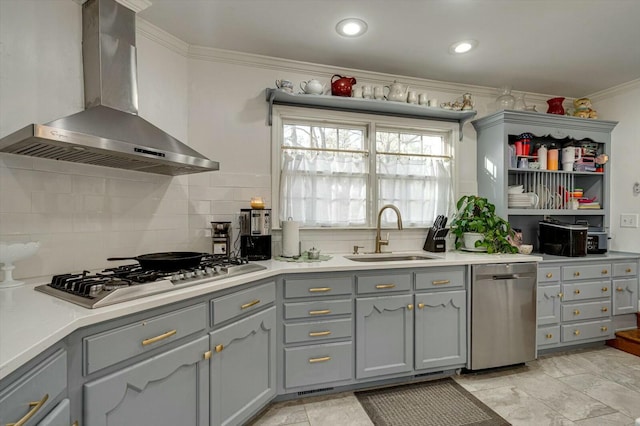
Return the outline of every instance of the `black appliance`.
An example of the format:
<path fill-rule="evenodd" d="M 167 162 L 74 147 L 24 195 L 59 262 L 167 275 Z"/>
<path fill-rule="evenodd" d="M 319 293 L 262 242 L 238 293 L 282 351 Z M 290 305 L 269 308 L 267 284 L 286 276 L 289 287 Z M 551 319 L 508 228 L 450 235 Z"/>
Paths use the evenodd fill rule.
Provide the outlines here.
<path fill-rule="evenodd" d="M 428 229 L 428 234 L 423 247 L 423 251 L 436 252 L 446 252 L 446 242 L 445 238 L 448 233 L 448 229 L 444 228 L 448 219 L 442 215 L 436 216 L 436 218 L 432 227 Z"/>
<path fill-rule="evenodd" d="M 209 282 L 265 269 L 265 266 L 249 263 L 244 259 L 226 258 L 222 259 L 209 255 L 205 255 L 197 266 L 173 271 L 143 269 L 139 263 L 110 268 L 97 273 L 84 272 L 64 274 L 54 276 L 49 284 L 37 286 L 35 290 L 52 295 L 78 305 L 88 308 L 96 308 L 165 292 L 185 287 Z"/>
<path fill-rule="evenodd" d="M 251 260 L 267 260 L 271 258 L 272 254 L 271 245 L 272 247 L 271 224 L 271 209 L 241 209 L 240 222 L 241 257 Z"/>
<path fill-rule="evenodd" d="M 231 222 L 211 222 L 212 228 L 212 252 L 214 257 L 219 258 L 224 258 L 230 256 L 231 250 L 231 242 L 232 238 L 231 233 L 232 231 Z"/>
<path fill-rule="evenodd" d="M 608 233 L 600 229 L 590 227 L 587 234 L 587 254 L 602 254 L 608 252 L 608 239 L 609 241 Z"/>
<path fill-rule="evenodd" d="M 587 246 L 588 226 L 582 225 L 561 223 L 557 221 L 550 221 L 547 220 L 539 222 L 539 232 L 540 252 L 552 255 L 574 257 L 582 257 L 587 255 Z"/>

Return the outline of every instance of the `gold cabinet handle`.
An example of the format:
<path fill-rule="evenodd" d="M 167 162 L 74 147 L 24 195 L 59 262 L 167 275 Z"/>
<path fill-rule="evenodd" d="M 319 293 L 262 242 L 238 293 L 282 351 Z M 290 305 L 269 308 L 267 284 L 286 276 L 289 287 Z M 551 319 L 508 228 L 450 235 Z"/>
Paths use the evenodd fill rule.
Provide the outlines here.
<path fill-rule="evenodd" d="M 432 285 L 442 285 L 449 284 L 450 282 L 450 280 L 435 280 L 437 281 L 432 281 Z"/>
<path fill-rule="evenodd" d="M 576 271 L 572 274 L 576 277 L 580 276 L 580 272 L 578 271 Z"/>
<path fill-rule="evenodd" d="M 241 309 L 246 309 L 250 307 L 254 306 L 260 303 L 261 302 L 259 299 L 255 299 L 257 300 L 254 300 L 245 304 L 241 305 Z"/>
<path fill-rule="evenodd" d="M 623 290 L 623 288 L 621 287 L 617 287 L 616 290 L 618 292 L 622 292 Z"/>
<path fill-rule="evenodd" d="M 559 294 L 558 292 L 558 297 L 561 298 L 563 298 L 564 295 L 561 291 Z"/>
<path fill-rule="evenodd" d="M 577 336 L 580 335 L 580 330 L 575 330 L 573 334 Z"/>
<path fill-rule="evenodd" d="M 547 335 L 546 333 L 546 338 L 549 339 L 553 338 L 553 334 L 549 333 Z"/>
<path fill-rule="evenodd" d="M 395 288 L 396 286 L 396 284 L 392 284 L 392 283 L 390 284 L 379 284 L 374 287 L 377 289 L 386 289 Z"/>
<path fill-rule="evenodd" d="M 177 333 L 177 329 L 174 329 L 158 336 L 152 338 L 146 339 L 141 342 L 143 346 L 149 345 L 168 338 L 176 334 Z"/>
<path fill-rule="evenodd" d="M 575 289 L 574 292 L 574 294 L 580 294 L 580 289 Z"/>
<path fill-rule="evenodd" d="M 424 303 L 420 303 L 417 305 L 419 309 L 423 309 L 425 306 L 425 304 Z"/>
<path fill-rule="evenodd" d="M 222 344 L 218 344 L 220 345 L 216 345 L 214 349 L 216 353 L 218 353 L 224 350 L 224 345 Z"/>
<path fill-rule="evenodd" d="M 606 307 L 602 307 L 601 310 L 603 312 L 607 312 L 608 310 L 608 308 Z"/>
<path fill-rule="evenodd" d="M 607 269 L 603 269 L 601 272 L 601 274 L 605 275 L 608 274 L 608 270 Z"/>
<path fill-rule="evenodd" d="M 312 363 L 325 362 L 331 360 L 331 358 L 330 356 L 327 356 L 323 357 L 315 358 L 311 358 L 307 361 L 310 363 Z"/>
<path fill-rule="evenodd" d="M 331 331 L 330 331 L 326 330 L 328 331 L 313 332 L 309 332 L 309 336 L 312 337 L 314 337 L 327 336 L 331 334 Z"/>
<path fill-rule="evenodd" d="M 29 407 L 31 408 L 27 414 L 15 423 L 7 423 L 6 426 L 22 426 L 26 424 L 28 420 L 36 414 L 49 398 L 49 394 L 45 394 L 43 398 L 39 401 L 29 403 Z"/>
<path fill-rule="evenodd" d="M 332 288 L 328 287 L 321 287 L 317 288 L 309 288 L 309 290 L 308 291 L 312 293 L 319 292 L 327 292 L 332 290 Z"/>
<path fill-rule="evenodd" d="M 208 351 L 203 354 L 203 359 L 205 360 L 209 360 L 212 356 L 212 351 Z"/>
<path fill-rule="evenodd" d="M 331 312 L 331 310 L 327 309 L 323 310 L 315 310 L 309 311 L 309 315 L 323 315 L 330 314 Z"/>
<path fill-rule="evenodd" d="M 601 331 L 605 332 L 608 331 L 608 327 L 604 326 L 602 326 L 601 329 Z"/>
<path fill-rule="evenodd" d="M 631 273 L 632 269 L 630 268 L 628 268 L 624 271 L 627 273 Z"/>
<path fill-rule="evenodd" d="M 549 273 L 546 274 L 546 278 L 552 278 L 553 276 L 553 274 L 549 272 Z"/>
<path fill-rule="evenodd" d="M 608 290 L 608 287 L 602 287 L 602 292 L 608 292 L 609 288 Z"/>
<path fill-rule="evenodd" d="M 576 315 L 580 315 L 580 311 L 576 309 L 576 310 L 573 311 L 573 314 Z"/>
<path fill-rule="evenodd" d="M 407 307 L 408 310 L 412 310 L 413 308 L 413 304 L 408 304 Z"/>

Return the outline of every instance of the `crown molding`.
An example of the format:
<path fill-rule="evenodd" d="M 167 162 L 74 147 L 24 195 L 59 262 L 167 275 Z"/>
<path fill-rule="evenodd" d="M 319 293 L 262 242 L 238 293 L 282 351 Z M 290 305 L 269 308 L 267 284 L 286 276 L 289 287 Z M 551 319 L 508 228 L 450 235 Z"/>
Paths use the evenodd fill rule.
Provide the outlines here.
<path fill-rule="evenodd" d="M 189 50 L 189 45 L 185 42 L 158 27 L 139 17 L 136 17 L 136 33 L 141 35 L 185 57 L 187 57 Z"/>
<path fill-rule="evenodd" d="M 137 13 L 147 8 L 152 5 L 151 1 L 147 0 L 115 0 L 115 1 Z M 72 0 L 76 3 L 80 5 L 84 4 L 88 0 Z"/>
<path fill-rule="evenodd" d="M 636 79 L 613 87 L 611 88 L 596 92 L 588 96 L 592 101 L 598 101 L 618 96 L 626 93 L 630 91 L 640 89 L 640 79 Z"/>

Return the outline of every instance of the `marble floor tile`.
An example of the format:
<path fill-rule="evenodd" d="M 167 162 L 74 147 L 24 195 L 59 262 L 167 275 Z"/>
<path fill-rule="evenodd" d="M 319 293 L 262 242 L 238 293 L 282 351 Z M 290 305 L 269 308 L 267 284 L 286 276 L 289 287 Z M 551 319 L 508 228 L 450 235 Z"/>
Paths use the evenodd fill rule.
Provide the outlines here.
<path fill-rule="evenodd" d="M 573 422 L 547 406 L 545 404 L 516 387 L 507 386 L 505 387 L 488 389 L 471 392 L 472 394 L 482 401 L 514 426 L 561 426 L 576 425 Z"/>
<path fill-rule="evenodd" d="M 471 373 L 464 374 L 453 377 L 455 381 L 469 391 L 475 391 L 508 386 L 515 386 L 517 381 L 522 377 L 539 376 L 545 374 L 540 369 L 532 368 L 525 366 L 507 369 L 490 371 L 485 372 Z"/>
<path fill-rule="evenodd" d="M 252 426 L 271 426 L 308 424 L 308 418 L 303 404 L 292 404 L 277 403 L 272 405 L 263 413 L 249 424 Z"/>
<path fill-rule="evenodd" d="M 576 421 L 575 424 L 579 426 L 634 426 L 635 421 L 629 417 L 621 413 L 617 412 L 618 413 L 608 414 L 603 416 L 597 417 Z"/>
<path fill-rule="evenodd" d="M 565 377 L 558 379 L 563 382 L 593 398 L 598 400 L 607 405 L 634 419 L 640 417 L 640 393 L 622 385 L 597 375 L 597 371 L 595 374 L 587 374 Z"/>
<path fill-rule="evenodd" d="M 315 402 L 305 403 L 304 406 L 309 420 L 310 426 L 373 426 L 373 424 L 355 396 L 351 394 L 341 398 Z"/>

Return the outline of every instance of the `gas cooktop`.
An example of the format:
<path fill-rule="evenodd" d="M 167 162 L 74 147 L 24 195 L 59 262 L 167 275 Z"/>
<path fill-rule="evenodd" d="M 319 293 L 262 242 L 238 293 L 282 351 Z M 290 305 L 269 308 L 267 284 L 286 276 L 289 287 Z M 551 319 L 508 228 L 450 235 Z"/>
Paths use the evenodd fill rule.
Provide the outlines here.
<path fill-rule="evenodd" d="M 35 290 L 46 293 L 87 308 L 96 308 L 166 292 L 176 289 L 267 269 L 261 265 L 250 263 L 244 259 L 236 258 L 219 258 L 212 256 L 205 256 L 197 267 L 168 272 L 142 269 L 139 264 L 126 265 L 107 269 L 94 274 L 85 271 L 78 273 L 57 275 L 52 278 L 51 283 L 35 287 Z"/>

